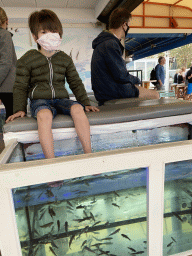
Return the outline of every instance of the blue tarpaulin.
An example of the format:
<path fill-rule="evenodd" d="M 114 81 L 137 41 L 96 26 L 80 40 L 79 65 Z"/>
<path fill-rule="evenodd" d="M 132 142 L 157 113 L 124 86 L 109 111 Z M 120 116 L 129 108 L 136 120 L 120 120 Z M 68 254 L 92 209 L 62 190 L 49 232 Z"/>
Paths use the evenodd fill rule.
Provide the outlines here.
<path fill-rule="evenodd" d="M 158 34 L 128 34 L 125 41 L 125 48 L 128 52 L 128 56 L 132 55 L 133 60 L 137 60 L 143 58 L 156 54 L 169 50 L 186 45 L 192 43 L 192 34 L 174 33 L 171 34 L 167 33 L 162 33 Z"/>

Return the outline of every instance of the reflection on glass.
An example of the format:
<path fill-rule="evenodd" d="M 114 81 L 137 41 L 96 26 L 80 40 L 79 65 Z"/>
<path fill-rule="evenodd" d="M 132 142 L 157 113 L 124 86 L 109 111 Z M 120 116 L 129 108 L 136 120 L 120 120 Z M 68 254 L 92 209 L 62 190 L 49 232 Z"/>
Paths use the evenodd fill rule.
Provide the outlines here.
<path fill-rule="evenodd" d="M 90 255 L 142 255 L 147 256 L 147 247 L 146 200 L 146 178 L 147 168 L 132 170 L 127 170 L 77 178 L 50 183 L 18 188 L 12 190 L 18 229 L 22 251 L 22 255 L 33 255 L 37 256 L 58 255 L 81 255 L 85 256 Z"/>
<path fill-rule="evenodd" d="M 192 161 L 182 161 L 184 162 L 171 163 L 166 165 L 165 170 L 165 184 L 164 221 L 164 244 L 163 248 L 164 252 L 163 255 L 172 255 L 178 253 L 187 251 L 192 249 Z"/>
<path fill-rule="evenodd" d="M 91 135 L 92 150 L 94 152 L 110 150 L 135 147 L 147 145 L 151 145 L 170 142 L 186 140 L 188 139 L 188 125 L 184 124 L 179 125 L 162 127 L 151 129 L 127 131 L 121 131 L 112 133 L 98 134 Z M 13 153 L 11 157 L 9 162 L 28 161 L 36 160 L 44 158 L 43 152 L 39 143 L 31 143 L 27 144 L 20 144 Z M 62 156 L 83 154 L 83 150 L 78 138 L 72 138 L 54 142 L 55 152 L 56 157 Z"/>

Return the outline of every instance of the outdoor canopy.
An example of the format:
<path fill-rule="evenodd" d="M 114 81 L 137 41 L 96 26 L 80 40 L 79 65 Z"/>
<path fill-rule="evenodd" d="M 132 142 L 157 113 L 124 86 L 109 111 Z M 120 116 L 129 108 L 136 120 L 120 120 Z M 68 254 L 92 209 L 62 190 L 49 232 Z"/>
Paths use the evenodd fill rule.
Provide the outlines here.
<path fill-rule="evenodd" d="M 125 43 L 125 47 L 126 51 L 128 51 L 126 55 L 131 56 L 133 60 L 137 60 L 143 58 L 156 54 L 173 49 L 179 47 L 183 46 L 187 44 L 192 43 L 192 34 L 176 33 L 172 33 L 146 34 L 141 34 L 137 33 L 139 34 L 128 34 L 126 37 Z"/>

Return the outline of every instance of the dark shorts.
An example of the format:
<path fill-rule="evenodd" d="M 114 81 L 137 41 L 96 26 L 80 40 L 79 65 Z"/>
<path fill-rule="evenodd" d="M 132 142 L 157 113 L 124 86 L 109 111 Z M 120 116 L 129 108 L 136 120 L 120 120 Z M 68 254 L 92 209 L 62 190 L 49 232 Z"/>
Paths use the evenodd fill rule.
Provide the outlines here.
<path fill-rule="evenodd" d="M 139 90 L 135 85 L 129 84 L 125 84 L 123 85 L 119 88 L 119 92 L 121 96 L 121 98 L 135 98 L 139 97 Z"/>
<path fill-rule="evenodd" d="M 43 99 L 31 100 L 30 109 L 31 107 L 31 113 L 32 117 L 36 118 L 39 111 L 43 109 L 48 109 L 52 112 L 53 116 L 53 118 L 58 114 L 70 115 L 70 112 L 72 105 L 78 104 L 84 107 L 82 104 L 76 101 L 70 100 L 66 98 L 62 99 L 53 99 L 47 100 L 49 99 Z"/>

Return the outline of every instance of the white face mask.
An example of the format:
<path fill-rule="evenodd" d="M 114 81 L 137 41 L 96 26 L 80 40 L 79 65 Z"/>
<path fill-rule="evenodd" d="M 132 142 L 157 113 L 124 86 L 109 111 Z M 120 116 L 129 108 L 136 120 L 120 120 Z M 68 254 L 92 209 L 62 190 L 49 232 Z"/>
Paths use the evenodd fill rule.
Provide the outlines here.
<path fill-rule="evenodd" d="M 58 47 L 60 46 L 62 39 L 61 39 L 59 34 L 58 33 L 54 33 L 48 32 L 50 33 L 47 33 L 41 36 L 37 41 L 37 43 L 40 43 L 38 44 L 44 48 L 44 49 L 48 51 L 52 51 L 57 50 Z"/>

